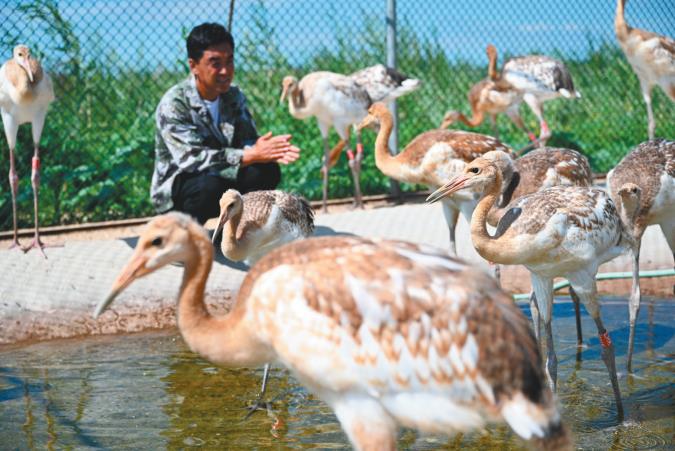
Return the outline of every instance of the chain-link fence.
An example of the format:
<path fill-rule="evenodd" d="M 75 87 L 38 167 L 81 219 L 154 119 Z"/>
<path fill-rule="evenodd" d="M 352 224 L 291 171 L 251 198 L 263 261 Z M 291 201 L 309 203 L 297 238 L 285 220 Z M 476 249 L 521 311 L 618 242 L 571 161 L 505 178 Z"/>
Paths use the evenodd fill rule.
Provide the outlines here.
<path fill-rule="evenodd" d="M 165 90 L 188 75 L 183 39 L 192 27 L 207 20 L 227 24 L 230 7 L 234 3 L 232 30 L 237 44 L 237 82 L 246 94 L 260 131 L 289 132 L 304 152 L 300 161 L 285 168 L 282 188 L 320 199 L 322 142 L 315 121 L 296 121 L 279 101 L 281 79 L 288 74 L 299 76 L 318 69 L 346 73 L 385 61 L 385 0 L 325 2 L 319 0 L 273 1 L 45 0 L 23 1 L 5 0 L 0 8 L 0 53 L 6 60 L 17 43 L 27 43 L 53 78 L 57 101 L 51 106 L 42 138 L 41 224 L 48 225 L 127 218 L 153 214 L 148 195 L 154 159 L 153 117 L 156 104 Z M 591 1 L 522 0 L 517 2 L 438 0 L 428 1 L 398 0 L 397 5 L 397 58 L 399 70 L 424 81 L 421 89 L 398 100 L 401 148 L 419 133 L 438 126 L 447 109 L 470 113 L 466 95 L 472 85 L 487 75 L 485 46 L 492 42 L 500 51 L 499 67 L 511 55 L 543 53 L 565 61 L 583 98 L 576 100 L 559 99 L 547 103 L 545 115 L 554 134 L 549 144 L 580 149 L 590 160 L 595 171 L 606 172 L 631 148 L 647 138 L 647 119 L 638 81 L 617 45 L 613 29 L 615 3 L 611 0 Z M 675 9 L 669 0 L 635 0 L 628 3 L 626 15 L 630 25 L 670 36 L 675 29 Z M 19 226 L 28 228 L 32 223 L 32 192 L 30 182 L 31 137 L 28 125 L 20 127 L 16 164 L 20 179 L 18 206 Z M 657 136 L 675 137 L 675 107 L 657 87 L 653 98 Z M 375 168 L 372 152 L 367 152 L 361 182 L 365 194 L 386 193 L 389 183 Z M 349 196 L 352 188 L 347 166 L 343 160 L 331 174 L 330 196 Z M 526 145 L 528 138 L 505 117 L 498 117 L 497 126 L 502 140 L 516 148 Z M 0 230 L 12 229 L 10 186 L 5 177 L 0 186 Z M 0 172 L 7 174 L 9 166 L 7 144 L 1 139 Z M 530 129 L 538 130 L 537 120 L 524 105 L 520 109 Z M 373 133 L 365 133 L 366 149 L 372 149 Z M 492 134 L 488 121 L 474 130 Z"/>

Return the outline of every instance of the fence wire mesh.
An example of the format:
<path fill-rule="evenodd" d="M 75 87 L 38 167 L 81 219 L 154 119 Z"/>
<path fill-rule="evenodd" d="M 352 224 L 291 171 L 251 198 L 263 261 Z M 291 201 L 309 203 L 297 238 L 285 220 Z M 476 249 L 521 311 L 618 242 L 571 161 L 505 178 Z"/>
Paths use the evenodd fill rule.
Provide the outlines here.
<path fill-rule="evenodd" d="M 53 225 L 130 218 L 154 214 L 148 198 L 154 158 L 154 110 L 164 91 L 188 75 L 184 39 L 192 27 L 207 20 L 227 24 L 231 1 L 89 0 L 6 1 L 1 5 L 0 53 L 6 61 L 17 43 L 27 43 L 53 79 L 57 99 L 50 107 L 42 139 L 41 225 Z M 545 114 L 553 133 L 550 145 L 580 149 L 589 159 L 595 172 L 607 172 L 632 147 L 647 138 L 646 111 L 637 78 L 616 43 L 613 27 L 615 4 L 612 0 L 585 2 L 580 1 L 526 0 L 511 2 L 443 0 L 397 2 L 397 63 L 400 71 L 423 81 L 421 89 L 398 100 L 400 147 L 419 133 L 438 126 L 446 110 L 470 112 L 466 94 L 472 85 L 487 76 L 486 44 L 493 43 L 499 51 L 499 67 L 509 56 L 542 53 L 565 61 L 583 98 L 575 100 L 558 99 L 547 103 Z M 300 76 L 319 69 L 345 73 L 386 61 L 385 36 L 386 1 L 344 0 L 340 2 L 300 0 L 292 1 L 234 1 L 232 32 L 236 41 L 237 67 L 236 82 L 244 89 L 260 132 L 293 133 L 295 143 L 304 150 L 301 160 L 284 168 L 282 188 L 320 199 L 322 141 L 315 121 L 298 121 L 289 115 L 287 106 L 279 103 L 281 78 L 289 74 Z M 634 0 L 627 5 L 627 22 L 632 26 L 671 36 L 675 27 L 675 9 L 669 0 Z M 28 124 L 21 127 L 16 152 L 19 177 L 18 218 L 20 227 L 31 227 L 33 220 L 31 173 L 32 140 Z M 657 137 L 675 137 L 675 106 L 660 89 L 654 88 L 653 99 Z M 386 193 L 390 184 L 375 167 L 372 152 L 366 154 L 361 184 L 365 194 Z M 331 174 L 330 197 L 350 196 L 352 187 L 346 162 L 342 160 Z M 528 143 L 527 136 L 504 117 L 498 117 L 497 126 L 501 139 L 517 149 Z M 12 229 L 11 193 L 6 177 L 0 185 L 0 230 Z M 1 140 L 0 171 L 6 174 L 9 167 L 7 141 Z M 529 128 L 539 130 L 535 116 L 523 105 L 520 109 Z M 474 131 L 493 134 L 488 120 Z M 365 133 L 366 149 L 372 149 L 373 133 Z"/>

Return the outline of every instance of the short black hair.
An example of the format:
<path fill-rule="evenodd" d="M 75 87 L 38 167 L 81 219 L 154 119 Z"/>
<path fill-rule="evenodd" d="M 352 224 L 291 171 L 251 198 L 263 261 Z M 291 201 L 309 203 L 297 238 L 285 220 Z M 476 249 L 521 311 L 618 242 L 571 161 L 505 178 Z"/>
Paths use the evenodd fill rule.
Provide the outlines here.
<path fill-rule="evenodd" d="M 230 32 L 223 26 L 217 23 L 204 23 L 193 28 L 187 38 L 186 44 L 187 48 L 188 58 L 199 61 L 203 55 L 204 51 L 210 47 L 219 44 L 226 43 L 230 45 L 233 52 L 235 47 L 234 40 Z"/>

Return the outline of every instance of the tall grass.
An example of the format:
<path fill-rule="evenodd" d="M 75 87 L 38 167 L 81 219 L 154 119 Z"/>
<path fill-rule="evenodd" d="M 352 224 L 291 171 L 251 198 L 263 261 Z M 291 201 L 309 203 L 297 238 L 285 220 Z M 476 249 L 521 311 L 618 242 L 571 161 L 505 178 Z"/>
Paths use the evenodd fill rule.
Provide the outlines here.
<path fill-rule="evenodd" d="M 174 68 L 134 69 L 115 64 L 119 57 L 103 50 L 83 55 L 82 45 L 71 24 L 62 17 L 54 0 L 36 0 L 18 7 L 25 16 L 49 30 L 50 40 L 58 42 L 59 67 L 49 67 L 58 98 L 50 109 L 41 142 L 42 154 L 41 224 L 50 225 L 128 218 L 154 214 L 148 197 L 154 158 L 154 109 L 163 92 L 186 76 L 185 63 L 172 64 Z M 267 11 L 261 5 L 255 21 L 237 36 L 237 83 L 244 89 L 260 132 L 292 133 L 294 142 L 304 150 L 300 161 L 283 168 L 282 189 L 298 192 L 313 200 L 320 198 L 322 141 L 314 120 L 297 121 L 288 114 L 287 105 L 279 104 L 280 80 L 289 73 L 299 77 L 316 69 L 347 73 L 382 61 L 384 53 L 384 29 L 379 18 L 366 16 L 356 27 L 361 31 L 357 46 L 348 30 L 336 31 L 336 49 L 323 48 L 299 65 L 291 63 L 275 43 Z M 561 99 L 546 103 L 546 115 L 554 135 L 549 144 L 580 149 L 590 160 L 594 171 L 606 172 L 636 144 L 646 139 L 646 112 L 635 75 L 615 43 L 601 42 L 585 57 L 566 60 L 582 99 L 571 101 Z M 424 81 L 421 90 L 399 99 L 399 141 L 402 147 L 416 135 L 438 125 L 446 109 L 458 109 L 469 113 L 466 94 L 471 85 L 486 76 L 486 67 L 451 58 L 436 40 L 419 38 L 410 24 L 402 23 L 398 30 L 398 62 L 401 70 Z M 18 214 L 21 228 L 32 225 L 32 193 L 30 183 L 31 135 L 28 126 L 21 126 L 17 148 L 17 160 L 20 183 Z M 390 182 L 375 168 L 372 151 L 375 134 L 367 131 L 363 133 L 366 152 L 362 175 L 362 188 L 365 195 L 388 192 Z M 675 137 L 675 107 L 660 90 L 654 89 L 654 103 L 658 136 Z M 344 157 L 331 173 L 330 197 L 348 196 L 353 191 L 350 174 Z M 527 137 L 504 117 L 497 118 L 501 140 L 517 148 L 527 144 Z M 0 230 L 11 229 L 11 200 L 8 183 L 0 183 Z M 0 140 L 0 172 L 7 174 L 8 167 L 6 140 Z M 6 56 L 17 41 L 11 33 L 5 33 L 0 46 Z M 521 111 L 530 128 L 537 130 L 536 119 L 525 106 Z M 487 122 L 474 130 L 489 134 L 493 132 Z M 28 41 L 39 55 L 42 44 Z M 405 185 L 404 190 L 416 189 Z"/>

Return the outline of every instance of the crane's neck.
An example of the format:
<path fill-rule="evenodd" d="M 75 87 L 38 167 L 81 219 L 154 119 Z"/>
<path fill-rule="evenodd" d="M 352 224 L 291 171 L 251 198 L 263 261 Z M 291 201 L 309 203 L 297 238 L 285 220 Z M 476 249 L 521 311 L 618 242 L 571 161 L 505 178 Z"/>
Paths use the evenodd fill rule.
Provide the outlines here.
<path fill-rule="evenodd" d="M 459 113 L 457 117 L 459 121 L 470 127 L 475 127 L 479 125 L 483 122 L 484 118 L 484 112 L 478 108 L 478 104 L 472 104 L 472 118 L 467 118 L 463 113 Z"/>
<path fill-rule="evenodd" d="M 388 147 L 388 143 L 393 127 L 393 120 L 390 114 L 385 114 L 379 117 L 380 128 L 375 143 L 375 161 L 376 165 L 380 171 L 389 177 L 397 179 L 400 179 L 399 163 L 396 158 L 391 155 Z"/>
<path fill-rule="evenodd" d="M 18 103 L 24 103 L 32 100 L 34 96 L 34 87 L 35 83 L 31 83 L 26 70 L 22 66 L 15 62 L 12 64 L 8 64 L 6 67 L 6 76 L 9 82 L 13 85 L 16 90 L 16 94 L 17 98 L 13 98 L 14 101 Z"/>
<path fill-rule="evenodd" d="M 290 91 L 288 95 L 289 109 L 290 114 L 294 117 L 301 119 L 306 117 L 309 115 L 306 109 L 307 105 L 305 97 L 303 91 L 300 89 L 298 84 L 294 84 Z"/>
<path fill-rule="evenodd" d="M 491 52 L 489 56 L 488 73 L 489 78 L 494 81 L 498 80 L 499 78 L 496 67 L 497 65 L 497 56 L 495 52 Z"/>
<path fill-rule="evenodd" d="M 242 366 L 256 366 L 266 362 L 270 357 L 254 337 L 254 332 L 247 325 L 245 319 L 245 305 L 238 303 L 227 316 L 213 317 L 208 311 L 204 301 L 205 288 L 208 276 L 212 266 L 213 256 L 213 244 L 201 233 L 193 233 L 193 241 L 197 250 L 185 263 L 185 269 L 178 304 L 177 320 L 180 331 L 191 350 L 218 364 L 235 367 Z"/>
<path fill-rule="evenodd" d="M 618 205 L 619 214 L 623 229 L 627 234 L 632 243 L 634 244 L 638 243 L 644 232 L 644 224 L 641 224 L 638 220 L 638 212 L 640 204 L 639 200 L 628 198 L 630 199 L 621 198 L 619 207 Z"/>
<path fill-rule="evenodd" d="M 496 202 L 500 196 L 502 181 L 502 176 L 498 170 L 493 182 L 489 184 L 483 197 L 479 202 L 473 213 L 470 224 L 472 241 L 477 251 L 482 257 L 491 262 L 503 264 L 511 264 L 518 256 L 517 249 L 512 249 L 511 244 L 503 234 L 498 237 L 493 237 L 489 235 L 486 223 L 491 208 Z"/>
<path fill-rule="evenodd" d="M 616 12 L 615 17 L 615 32 L 619 40 L 622 41 L 626 39 L 630 30 L 630 28 L 627 24 L 625 20 L 625 4 L 626 0 L 617 0 Z"/>
<path fill-rule="evenodd" d="M 239 226 L 243 212 L 243 207 L 238 210 L 238 212 L 230 218 L 223 228 L 223 238 L 222 245 L 223 253 L 231 259 L 237 261 L 244 259 L 245 257 L 242 252 L 240 240 L 237 236 L 237 230 Z"/>

